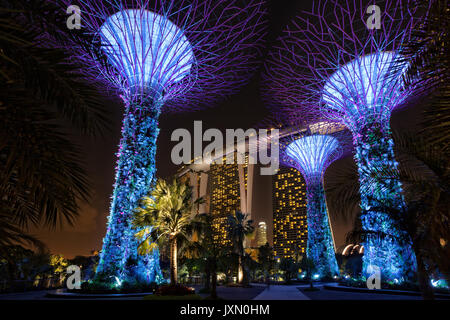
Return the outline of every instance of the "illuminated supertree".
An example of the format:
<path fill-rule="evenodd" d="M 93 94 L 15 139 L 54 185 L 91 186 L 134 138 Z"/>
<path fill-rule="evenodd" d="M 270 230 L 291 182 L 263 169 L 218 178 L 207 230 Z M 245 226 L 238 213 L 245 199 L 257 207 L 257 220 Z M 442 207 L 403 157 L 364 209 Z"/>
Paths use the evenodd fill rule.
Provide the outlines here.
<path fill-rule="evenodd" d="M 417 22 L 413 6 L 406 0 L 365 1 L 343 0 L 317 1 L 312 11 L 296 18 L 292 26 L 280 40 L 280 44 L 267 65 L 267 81 L 275 98 L 289 110 L 299 111 L 342 123 L 352 132 L 360 180 L 361 205 L 362 211 L 361 218 L 362 226 L 365 231 L 363 266 L 365 276 L 371 275 L 372 265 L 381 268 L 382 279 L 394 281 L 410 279 L 415 270 L 415 258 L 404 232 L 380 207 L 387 206 L 398 208 L 403 204 L 401 183 L 388 173 L 397 170 L 398 164 L 395 160 L 389 121 L 392 111 L 403 103 L 414 88 L 404 86 L 402 76 L 407 64 L 398 53 L 399 46 L 409 39 L 411 30 Z"/>
<path fill-rule="evenodd" d="M 131 225 L 132 216 L 140 198 L 148 193 L 155 175 L 156 140 L 159 132 L 158 119 L 163 108 L 169 111 L 195 108 L 208 105 L 225 96 L 234 92 L 247 81 L 257 67 L 261 40 L 263 36 L 265 10 L 259 0 L 245 1 L 234 0 L 222 1 L 194 0 L 189 1 L 137 0 L 132 1 L 110 0 L 80 0 L 82 26 L 95 36 L 98 41 L 92 45 L 101 48 L 107 56 L 107 61 L 100 59 L 92 52 L 81 51 L 79 54 L 105 84 L 119 92 L 125 104 L 125 111 L 117 163 L 114 190 L 106 235 L 103 244 L 97 273 L 116 279 L 119 284 L 125 277 L 129 266 L 136 268 L 146 281 L 159 281 L 159 253 L 144 258 L 137 256 L 138 241 L 134 236 L 136 232 Z"/>
<path fill-rule="evenodd" d="M 325 198 L 324 183 L 324 175 L 327 168 L 330 164 L 342 156 L 346 143 L 344 127 L 335 123 L 323 122 L 307 125 L 296 125 L 289 129 L 295 128 L 293 132 L 286 134 L 280 143 L 281 147 L 281 159 L 284 164 L 294 167 L 301 172 L 306 182 L 307 202 L 307 224 L 308 228 L 307 249 L 307 257 L 314 262 L 316 279 L 326 276 L 334 276 L 339 274 L 339 270 L 335 255 L 334 242 Z"/>

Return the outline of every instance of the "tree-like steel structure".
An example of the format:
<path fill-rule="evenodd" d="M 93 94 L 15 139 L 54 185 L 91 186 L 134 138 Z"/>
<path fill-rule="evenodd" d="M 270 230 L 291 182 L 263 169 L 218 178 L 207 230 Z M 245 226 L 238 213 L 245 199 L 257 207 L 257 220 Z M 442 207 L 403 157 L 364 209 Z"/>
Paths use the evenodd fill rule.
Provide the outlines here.
<path fill-rule="evenodd" d="M 344 130 L 346 128 L 338 123 L 324 122 L 306 123 L 302 121 L 290 127 L 291 133 L 285 135 L 280 142 L 281 148 L 281 159 L 284 164 L 295 168 L 300 171 L 306 182 L 308 236 L 307 241 L 307 257 L 313 261 L 315 266 L 315 273 L 320 278 L 339 275 L 339 269 L 335 255 L 335 249 L 328 211 L 326 203 L 324 187 L 324 175 L 327 168 L 331 163 L 340 158 L 348 147 L 348 140 Z"/>
<path fill-rule="evenodd" d="M 415 87 L 404 85 L 403 74 L 407 65 L 398 52 L 399 46 L 409 39 L 412 29 L 419 20 L 415 18 L 415 9 L 408 0 L 387 0 L 378 2 L 358 0 L 331 0 L 316 2 L 312 10 L 297 17 L 293 24 L 280 39 L 280 44 L 272 55 L 267 65 L 266 80 L 274 98 L 290 110 L 300 111 L 338 122 L 348 127 L 353 135 L 353 141 L 360 180 L 361 205 L 362 211 L 361 218 L 362 226 L 365 231 L 363 269 L 366 276 L 370 275 L 373 266 L 380 268 L 384 280 L 399 281 L 411 279 L 415 270 L 415 257 L 401 227 L 395 224 L 388 214 L 379 209 L 381 204 L 399 208 L 403 203 L 401 183 L 388 173 L 397 170 L 398 164 L 395 160 L 390 128 L 390 118 L 392 111 L 402 105 Z"/>
<path fill-rule="evenodd" d="M 169 111 L 187 109 L 191 110 L 203 106 L 210 105 L 226 95 L 233 93 L 248 80 L 257 67 L 265 26 L 265 7 L 259 0 L 244 1 L 236 0 L 219 1 L 199 0 L 184 1 L 140 0 L 125 1 L 119 0 L 80 0 L 82 26 L 95 36 L 97 40 L 93 45 L 101 48 L 107 56 L 106 61 L 85 50 L 78 53 L 97 76 L 110 88 L 119 92 L 125 104 L 125 111 L 117 162 L 115 182 L 107 230 L 102 249 L 97 273 L 121 282 L 127 275 L 127 267 L 131 267 L 147 281 L 159 281 L 159 254 L 144 258 L 137 256 L 138 239 L 134 236 L 136 232 L 131 225 L 132 212 L 138 205 L 139 199 L 148 193 L 155 176 L 155 157 L 158 132 L 158 119 L 163 108 Z"/>

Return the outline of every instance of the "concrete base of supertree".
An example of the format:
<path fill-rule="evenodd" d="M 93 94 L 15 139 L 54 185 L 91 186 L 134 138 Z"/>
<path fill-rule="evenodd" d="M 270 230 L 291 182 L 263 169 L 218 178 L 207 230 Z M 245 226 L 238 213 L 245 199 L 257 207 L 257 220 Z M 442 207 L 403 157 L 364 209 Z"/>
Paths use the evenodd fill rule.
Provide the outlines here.
<path fill-rule="evenodd" d="M 335 255 L 332 236 L 329 221 L 325 199 L 324 187 L 320 177 L 319 176 L 317 181 L 309 181 L 307 185 L 307 220 L 308 228 L 307 251 L 307 257 L 313 260 L 316 269 L 316 273 L 321 278 L 328 276 L 330 277 L 339 274 L 339 269 Z"/>
<path fill-rule="evenodd" d="M 360 180 L 361 206 L 362 210 L 361 218 L 362 228 L 366 232 L 364 244 L 363 273 L 366 277 L 373 273 L 373 267 L 380 267 L 382 279 L 388 281 L 403 281 L 412 280 L 416 269 L 415 258 L 406 232 L 400 228 L 399 218 L 393 215 L 399 214 L 404 206 L 401 183 L 395 173 L 398 169 L 393 147 L 394 145 L 388 125 L 383 126 L 379 123 L 374 121 L 360 130 L 358 134 L 354 134 L 355 154 Z"/>
<path fill-rule="evenodd" d="M 134 101 L 125 101 L 126 105 L 122 131 L 122 136 L 119 147 L 114 190 L 106 235 L 104 239 L 97 272 L 103 278 L 118 279 L 122 281 L 129 276 L 130 270 L 133 270 L 134 275 L 139 281 L 152 282 L 162 278 L 159 263 L 159 252 L 155 251 L 153 255 L 142 257 L 137 254 L 137 248 L 140 241 L 134 237 L 137 231 L 132 227 L 133 211 L 139 204 L 139 199 L 148 193 L 153 181 L 156 169 L 155 165 L 156 143 L 159 132 L 158 123 L 161 107 L 161 103 L 147 96 L 138 95 Z"/>

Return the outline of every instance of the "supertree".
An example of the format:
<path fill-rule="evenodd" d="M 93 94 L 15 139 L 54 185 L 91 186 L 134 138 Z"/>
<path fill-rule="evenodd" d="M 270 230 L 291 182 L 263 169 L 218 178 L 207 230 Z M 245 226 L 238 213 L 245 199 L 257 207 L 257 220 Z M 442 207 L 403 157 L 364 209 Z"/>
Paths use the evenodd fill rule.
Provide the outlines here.
<path fill-rule="evenodd" d="M 390 118 L 392 111 L 405 103 L 406 98 L 412 94 L 413 86 L 405 86 L 402 77 L 407 64 L 398 52 L 399 46 L 410 38 L 411 30 L 417 23 L 415 8 L 406 0 L 365 1 L 361 0 L 317 1 L 313 9 L 296 18 L 292 25 L 280 39 L 280 44 L 267 63 L 266 78 L 274 98 L 284 105 L 286 109 L 298 111 L 339 122 L 347 127 L 352 133 L 360 181 L 362 227 L 365 232 L 363 266 L 365 276 L 371 275 L 372 267 L 379 267 L 384 280 L 399 281 L 411 279 L 415 270 L 415 259 L 410 243 L 401 226 L 397 225 L 381 207 L 386 206 L 398 209 L 403 203 L 401 183 L 393 177 L 398 165 L 395 160 L 390 127 Z"/>
<path fill-rule="evenodd" d="M 233 93 L 247 81 L 257 67 L 265 26 L 265 8 L 259 0 L 246 1 L 232 0 L 224 1 L 194 0 L 189 1 L 179 0 L 135 0 L 131 1 L 111 0 L 80 0 L 82 26 L 97 39 L 91 46 L 101 48 L 108 58 L 103 60 L 92 50 L 80 50 L 77 55 L 84 58 L 87 66 L 111 89 L 118 91 L 125 104 L 121 141 L 119 147 L 114 189 L 106 235 L 104 239 L 97 273 L 121 282 L 126 276 L 128 266 L 134 266 L 147 281 L 159 281 L 159 253 L 143 258 L 137 255 L 138 240 L 131 223 L 133 212 L 142 196 L 148 193 L 155 176 L 155 164 L 156 142 L 159 131 L 158 120 L 162 109 L 169 111 L 187 109 L 191 110 L 201 106 L 210 105 L 226 95 Z"/>
<path fill-rule="evenodd" d="M 343 156 L 348 148 L 349 140 L 344 126 L 330 122 L 311 122 L 298 121 L 288 126 L 289 133 L 283 133 L 283 137 L 280 141 L 281 163 L 293 167 L 300 171 L 306 182 L 308 236 L 307 241 L 307 257 L 313 261 L 315 266 L 315 274 L 320 278 L 327 276 L 331 277 L 339 274 L 329 216 L 326 203 L 324 187 L 324 175 L 327 168 L 331 163 Z"/>

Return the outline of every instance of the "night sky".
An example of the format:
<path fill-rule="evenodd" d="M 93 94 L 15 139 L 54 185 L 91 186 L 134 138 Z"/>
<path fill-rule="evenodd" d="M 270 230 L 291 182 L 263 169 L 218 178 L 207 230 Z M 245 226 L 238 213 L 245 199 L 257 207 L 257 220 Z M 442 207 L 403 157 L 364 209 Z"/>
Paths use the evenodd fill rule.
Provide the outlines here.
<path fill-rule="evenodd" d="M 123 110 L 123 105 L 119 99 L 112 97 L 115 103 L 110 103 L 110 109 L 111 133 L 99 138 L 73 137 L 84 147 L 84 154 L 79 156 L 84 160 L 92 182 L 92 198 L 90 202 L 81 204 L 80 216 L 73 227 L 65 226 L 56 230 L 41 229 L 32 231 L 35 235 L 46 243 L 52 253 L 59 253 L 68 258 L 78 255 L 89 255 L 92 250 L 101 250 L 102 240 L 106 230 L 106 222 L 108 214 L 114 179 L 115 156 L 120 138 L 121 123 Z M 270 113 L 265 108 L 260 98 L 259 87 L 259 75 L 257 74 L 239 93 L 229 98 L 221 104 L 205 110 L 190 113 L 163 115 L 160 120 L 161 131 L 158 139 L 157 162 L 157 177 L 166 177 L 175 173 L 178 168 L 171 163 L 170 152 L 173 145 L 170 141 L 171 132 L 178 128 L 185 128 L 192 131 L 194 120 L 203 120 L 203 130 L 210 128 L 249 128 L 258 123 Z M 311 10 L 311 0 L 297 1 L 276 0 L 270 1 L 269 32 L 267 38 L 267 48 L 271 46 L 287 23 L 303 10 Z M 419 117 L 420 107 L 410 109 L 399 112 L 393 116 L 392 127 L 412 127 Z M 351 228 L 351 222 L 340 219 L 332 222 L 337 244 L 343 244 L 346 234 Z M 339 161 L 329 168 L 329 170 L 339 170 Z"/>

